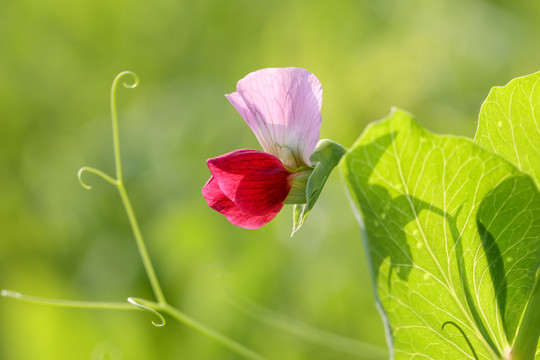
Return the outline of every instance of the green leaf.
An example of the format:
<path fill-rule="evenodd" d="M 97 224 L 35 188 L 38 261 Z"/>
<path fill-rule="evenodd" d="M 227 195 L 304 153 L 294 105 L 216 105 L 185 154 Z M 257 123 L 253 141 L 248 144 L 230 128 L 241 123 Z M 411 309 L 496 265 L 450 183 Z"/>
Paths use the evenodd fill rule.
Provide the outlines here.
<path fill-rule="evenodd" d="M 504 157 L 524 172 L 529 173 L 540 189 L 540 72 L 534 74 L 514 79 L 505 86 L 492 88 L 480 111 L 479 121 L 475 141 L 482 146 Z"/>
<path fill-rule="evenodd" d="M 339 162 L 346 150 L 344 147 L 328 139 L 322 139 L 317 145 L 310 158 L 311 164 L 315 167 L 307 181 L 306 192 L 306 204 L 295 204 L 293 211 L 293 228 L 291 236 L 300 229 L 309 213 L 315 204 L 331 172 Z"/>
<path fill-rule="evenodd" d="M 494 87 L 490 92 L 481 109 L 475 141 L 484 147 L 504 157 L 521 170 L 529 174 L 540 188 L 540 73 L 537 73 L 515 79 L 502 87 Z M 532 358 L 537 345 L 540 334 L 540 309 L 536 307 L 540 304 L 540 292 L 537 284 L 536 291 L 532 294 L 533 278 L 518 278 L 516 286 L 509 287 L 510 291 L 509 296 L 513 295 L 514 290 L 520 293 L 504 317 L 507 327 L 507 335 L 511 341 L 515 339 L 514 350 L 514 354 L 518 359 Z M 522 319 L 520 312 L 526 302 L 528 309 Z M 511 277 L 507 277 L 507 281 L 510 285 L 515 283 Z M 515 338 L 515 332 L 520 324 L 519 335 Z M 504 261 L 508 262 L 509 256 L 503 256 Z M 520 295 L 531 293 L 530 298 Z M 540 360 L 540 350 L 535 357 Z M 539 266 L 538 261 L 533 269 Z M 512 266 L 511 263 L 504 266 Z"/>
<path fill-rule="evenodd" d="M 395 110 L 389 117 L 368 127 L 359 139 L 343 158 L 342 169 L 363 233 L 372 272 L 377 301 L 387 328 L 389 343 L 395 359 L 503 359 L 509 352 L 516 325 L 523 311 L 540 254 L 540 195 L 532 179 L 502 158 L 464 138 L 434 135 L 423 129 L 406 112 Z"/>

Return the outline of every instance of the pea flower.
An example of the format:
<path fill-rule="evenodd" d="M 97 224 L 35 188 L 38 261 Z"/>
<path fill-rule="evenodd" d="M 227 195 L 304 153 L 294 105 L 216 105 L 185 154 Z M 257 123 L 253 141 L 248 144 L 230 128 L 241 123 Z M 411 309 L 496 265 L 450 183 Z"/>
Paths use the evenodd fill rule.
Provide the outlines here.
<path fill-rule="evenodd" d="M 237 91 L 225 96 L 247 123 L 265 151 L 241 149 L 208 160 L 207 164 L 212 175 L 202 189 L 202 193 L 210 207 L 224 215 L 232 224 L 249 229 L 256 229 L 270 222 L 286 203 L 293 204 L 306 204 L 306 184 L 313 170 L 310 159 L 319 139 L 321 120 L 322 89 L 319 80 L 305 69 L 291 68 L 270 68 L 252 72 L 237 83 Z"/>

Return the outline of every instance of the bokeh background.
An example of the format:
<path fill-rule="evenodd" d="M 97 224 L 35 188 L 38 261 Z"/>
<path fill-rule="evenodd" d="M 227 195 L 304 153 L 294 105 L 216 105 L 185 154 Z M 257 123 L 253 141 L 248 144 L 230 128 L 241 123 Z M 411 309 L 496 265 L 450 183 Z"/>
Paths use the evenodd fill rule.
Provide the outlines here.
<path fill-rule="evenodd" d="M 425 127 L 436 132 L 473 136 L 479 107 L 491 87 L 540 69 L 540 5 L 539 1 L 434 0 L 270 0 L 155 0 L 48 0 L 0 1 L 0 288 L 16 290 L 29 295 L 82 300 L 123 301 L 129 296 L 152 297 L 119 197 L 112 186 L 89 174 L 85 179 L 94 187 L 88 192 L 77 183 L 76 172 L 83 164 L 114 173 L 109 112 L 109 88 L 116 73 L 130 69 L 141 77 L 140 87 L 134 90 L 119 89 L 118 102 L 125 181 L 167 299 L 186 313 L 272 359 L 369 359 L 369 352 L 353 341 L 348 348 L 335 335 L 385 348 L 384 330 L 375 305 L 361 235 L 336 170 L 303 228 L 291 239 L 292 210 L 288 205 L 274 221 L 260 230 L 250 231 L 234 227 L 207 206 L 199 191 L 209 176 L 205 159 L 240 148 L 260 149 L 255 137 L 223 95 L 233 91 L 237 81 L 251 71 L 266 67 L 298 66 L 317 74 L 324 88 L 322 138 L 329 138 L 349 147 L 369 122 L 385 116 L 394 105 L 412 112 Z M 172 319 L 163 329 L 153 328 L 150 314 L 134 311 L 106 311 L 53 308 L 0 297 L 0 360 L 78 359 L 105 360 L 182 359 L 239 359 L 238 355 Z M 262 319 L 231 300 L 224 287 L 275 313 Z M 276 327 L 270 324 L 279 320 L 286 326 Z"/>

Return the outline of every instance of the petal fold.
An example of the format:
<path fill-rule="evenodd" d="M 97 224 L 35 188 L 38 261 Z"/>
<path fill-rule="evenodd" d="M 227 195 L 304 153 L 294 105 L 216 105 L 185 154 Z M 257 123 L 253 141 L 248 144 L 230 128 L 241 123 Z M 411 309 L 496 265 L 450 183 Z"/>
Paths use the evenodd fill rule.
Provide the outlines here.
<path fill-rule="evenodd" d="M 288 179 L 290 174 L 284 167 L 280 160 L 270 154 L 255 150 L 249 150 L 241 149 L 207 160 L 208 166 L 212 174 L 216 179 L 221 190 L 238 208 L 255 215 L 261 215 L 282 205 L 291 188 Z"/>
<path fill-rule="evenodd" d="M 211 178 L 203 188 L 203 195 L 211 207 L 226 216 L 230 222 L 236 225 L 248 228 L 256 228 L 268 223 L 280 210 L 291 189 L 291 179 L 292 174 L 287 171 L 280 160 L 273 155 L 259 151 L 242 149 L 207 160 L 208 166 L 212 174 Z"/>
<path fill-rule="evenodd" d="M 316 76 L 304 69 L 291 67 L 289 68 L 270 68 L 252 72 L 238 82 L 237 91 L 226 96 L 231 103 L 249 125 L 265 151 L 281 159 L 288 168 L 295 169 L 306 165 L 310 166 L 309 158 L 318 141 L 321 123 L 322 87 Z"/>
<path fill-rule="evenodd" d="M 231 224 L 248 229 L 256 229 L 265 225 L 273 219 L 280 210 L 282 206 L 273 211 L 269 211 L 263 215 L 253 215 L 238 208 L 221 190 L 216 179 L 212 176 L 202 189 L 202 193 L 207 202 L 210 207 L 224 215 Z"/>

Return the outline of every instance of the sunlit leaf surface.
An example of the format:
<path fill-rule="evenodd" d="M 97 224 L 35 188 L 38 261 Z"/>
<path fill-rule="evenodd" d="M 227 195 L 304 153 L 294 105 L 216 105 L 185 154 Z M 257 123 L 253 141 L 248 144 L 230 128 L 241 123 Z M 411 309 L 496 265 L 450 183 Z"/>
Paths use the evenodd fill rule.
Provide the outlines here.
<path fill-rule="evenodd" d="M 540 72 L 534 74 L 514 79 L 503 87 L 494 87 L 488 96 L 481 109 L 475 141 L 482 146 L 504 157 L 515 165 L 521 170 L 529 174 L 536 182 L 537 186 L 540 186 Z"/>
<path fill-rule="evenodd" d="M 514 79 L 504 86 L 493 88 L 481 108 L 475 141 L 480 145 L 502 156 L 524 172 L 528 173 L 534 180 L 537 186 L 540 186 L 540 72 Z M 520 296 L 512 297 L 513 305 L 505 315 L 509 339 L 513 338 L 520 319 L 518 312 L 513 310 L 520 310 L 527 298 Z M 522 279 L 520 283 L 519 293 L 530 292 L 532 285 L 532 279 Z M 540 349 L 535 358 L 540 360 Z M 507 280 L 511 284 L 513 279 L 509 276 Z M 539 266 L 540 260 L 538 258 L 535 268 Z"/>
<path fill-rule="evenodd" d="M 468 139 L 431 134 L 422 128 L 406 112 L 394 111 L 388 118 L 369 127 L 344 158 L 343 171 L 354 206 L 358 213 L 370 259 L 374 284 L 395 359 L 475 359 L 500 359 L 507 354 L 534 277 L 534 268 L 539 258 L 540 208 L 540 195 L 533 181 L 502 158 L 481 148 Z"/>

